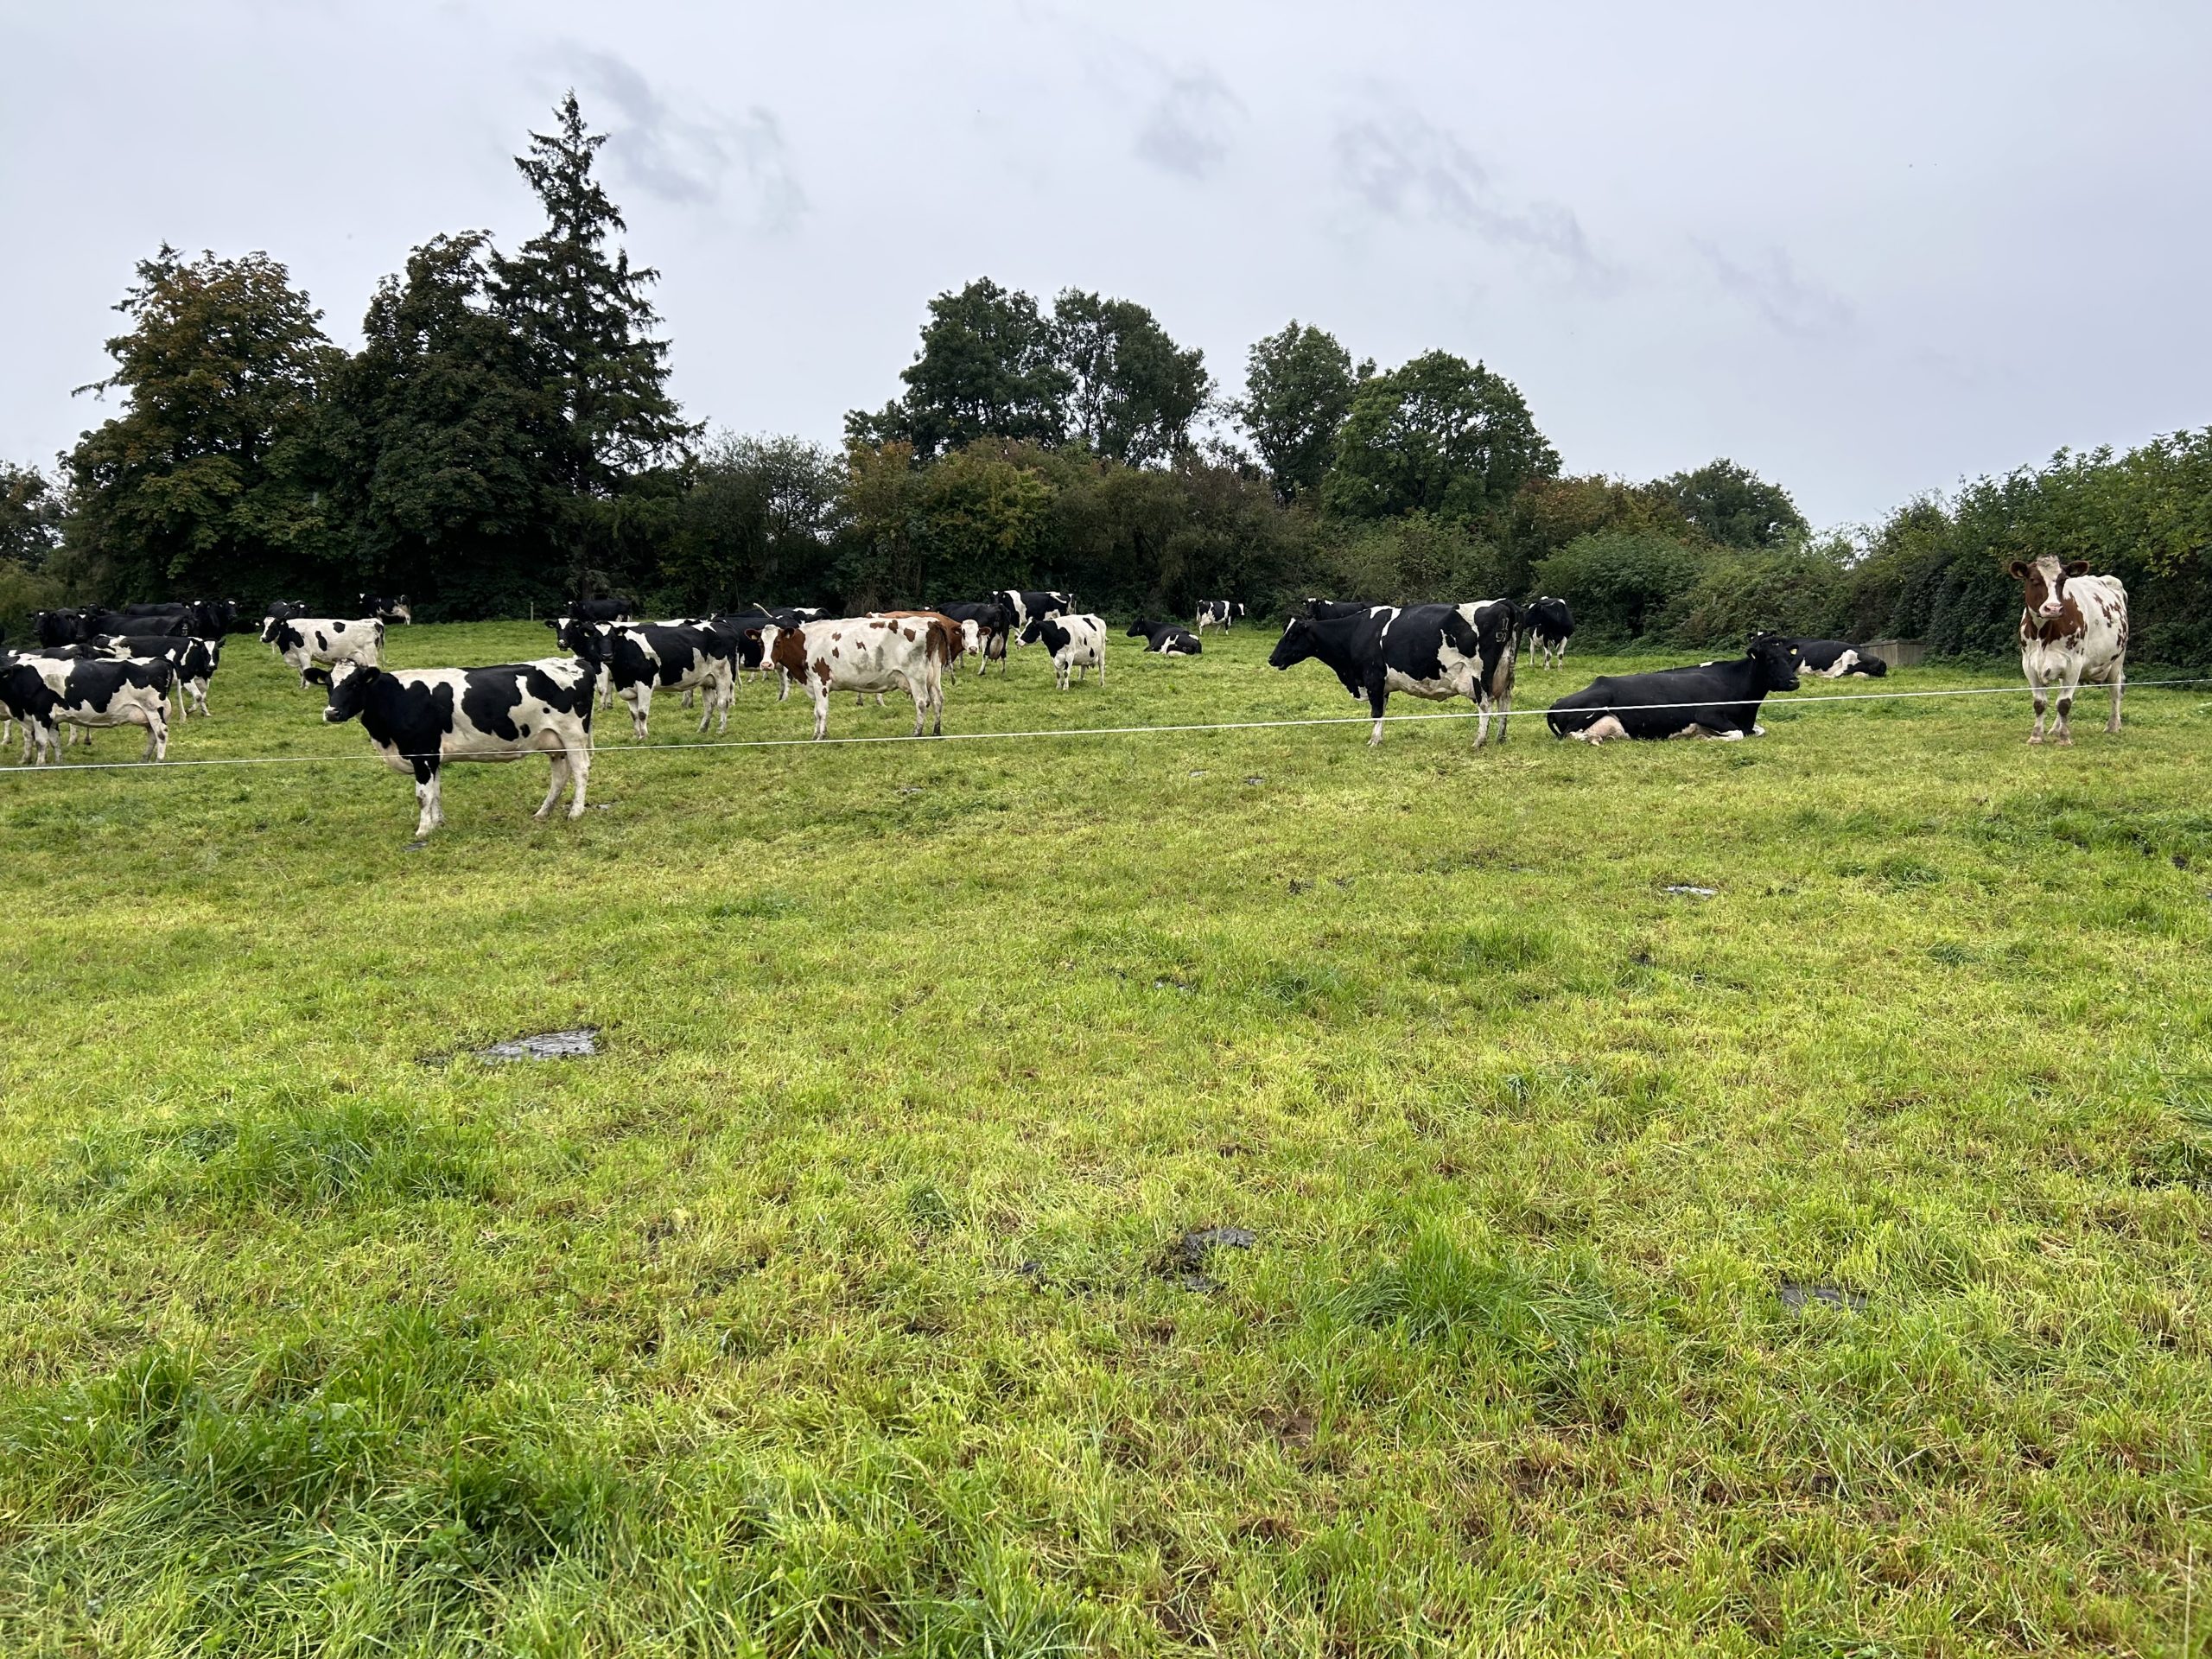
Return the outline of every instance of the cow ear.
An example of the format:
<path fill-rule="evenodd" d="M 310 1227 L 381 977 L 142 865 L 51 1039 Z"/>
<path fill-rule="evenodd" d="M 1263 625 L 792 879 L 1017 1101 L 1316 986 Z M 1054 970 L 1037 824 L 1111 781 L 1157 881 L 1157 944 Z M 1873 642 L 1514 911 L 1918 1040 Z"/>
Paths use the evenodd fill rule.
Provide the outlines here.
<path fill-rule="evenodd" d="M 2075 560 L 2065 565 L 2065 572 L 2069 576 L 2080 576 L 2088 575 L 2090 567 L 2087 560 Z"/>
<path fill-rule="evenodd" d="M 2015 559 L 2007 565 L 2008 574 L 2016 580 L 2025 580 L 2029 568 L 2024 561 Z"/>

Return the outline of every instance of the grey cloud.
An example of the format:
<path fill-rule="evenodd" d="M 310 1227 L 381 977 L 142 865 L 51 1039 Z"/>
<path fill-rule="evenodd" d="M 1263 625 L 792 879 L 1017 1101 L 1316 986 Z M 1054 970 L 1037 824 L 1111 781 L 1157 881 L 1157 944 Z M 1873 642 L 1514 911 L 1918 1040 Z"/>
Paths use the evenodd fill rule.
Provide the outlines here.
<path fill-rule="evenodd" d="M 1243 114 L 1243 105 L 1211 71 L 1201 69 L 1173 74 L 1148 109 L 1135 144 L 1136 156 L 1162 170 L 1195 180 L 1204 179 L 1217 168 L 1228 153 L 1227 124 L 1230 118 Z"/>
<path fill-rule="evenodd" d="M 788 230 L 804 214 L 808 205 L 776 116 L 758 105 L 737 118 L 698 119 L 677 111 L 633 66 L 611 52 L 584 51 L 573 54 L 574 66 L 592 90 L 610 100 L 619 118 L 611 124 L 607 155 L 626 181 L 664 200 L 678 204 L 704 204 L 719 200 L 733 168 L 742 174 L 762 229 Z"/>
<path fill-rule="evenodd" d="M 1800 272 L 1780 247 L 1768 248 L 1764 257 L 1746 265 L 1708 242 L 1698 241 L 1694 244 L 1713 270 L 1719 285 L 1778 332 L 1793 337 L 1808 339 L 1831 336 L 1848 331 L 1855 319 L 1853 308 L 1844 298 Z"/>
<path fill-rule="evenodd" d="M 1554 257 L 1585 278 L 1609 278 L 1612 272 L 1594 249 L 1574 213 L 1561 204 L 1542 200 L 1514 202 L 1504 200 L 1479 158 L 1454 134 L 1408 111 L 1346 119 L 1336 130 L 1333 144 L 1338 183 L 1363 207 L 1377 215 L 1403 221 L 1430 220 L 1465 229 L 1488 240 Z"/>

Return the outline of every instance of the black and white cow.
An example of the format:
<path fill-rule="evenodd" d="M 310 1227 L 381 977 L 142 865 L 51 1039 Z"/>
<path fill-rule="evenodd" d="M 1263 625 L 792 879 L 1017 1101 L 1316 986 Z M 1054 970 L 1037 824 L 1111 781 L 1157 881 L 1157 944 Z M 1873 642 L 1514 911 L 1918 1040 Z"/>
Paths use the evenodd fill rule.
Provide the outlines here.
<path fill-rule="evenodd" d="M 981 660 L 980 672 L 987 671 L 990 661 L 998 660 L 1003 675 L 1007 667 L 1008 641 L 1016 629 L 1015 613 L 1003 594 L 995 594 L 981 601 L 953 602 L 933 607 L 961 626 L 963 652 L 974 652 Z"/>
<path fill-rule="evenodd" d="M 416 840 L 421 842 L 442 823 L 441 767 L 448 762 L 501 762 L 543 753 L 551 765 L 549 791 L 534 817 L 550 817 L 565 788 L 574 785 L 569 817 L 582 815 L 592 753 L 592 717 L 597 666 L 589 659 L 555 658 L 480 668 L 394 671 L 347 663 L 315 675 L 329 685 L 324 721 L 337 724 L 357 717 L 390 766 L 414 777 L 419 808 Z"/>
<path fill-rule="evenodd" d="M 1142 637 L 1147 641 L 1146 652 L 1166 656 L 1195 656 L 1202 653 L 1202 642 L 1197 635 L 1174 624 L 1139 618 L 1126 632 L 1129 637 Z"/>
<path fill-rule="evenodd" d="M 396 622 L 412 626 L 411 607 L 407 595 L 388 596 L 364 594 L 357 597 L 357 607 L 360 613 L 389 623 Z"/>
<path fill-rule="evenodd" d="M 1246 616 L 1247 609 L 1243 603 L 1222 600 L 1200 600 L 1197 605 L 1195 626 L 1200 634 L 1210 626 L 1217 626 L 1226 631 L 1231 630 L 1235 620 Z"/>
<path fill-rule="evenodd" d="M 1813 674 L 1832 679 L 1847 677 L 1882 677 L 1888 674 L 1888 663 L 1865 646 L 1839 640 L 1792 639 L 1790 644 L 1797 650 L 1800 674 Z"/>
<path fill-rule="evenodd" d="M 52 649 L 79 643 L 82 639 L 82 613 L 75 608 L 41 610 L 35 613 L 32 620 L 33 637 L 40 647 Z"/>
<path fill-rule="evenodd" d="M 1336 672 L 1345 688 L 1368 702 L 1373 720 L 1370 745 L 1380 744 L 1389 696 L 1395 690 L 1439 702 L 1465 696 L 1478 707 L 1477 748 L 1487 743 L 1492 715 L 1498 721 L 1497 740 L 1506 741 L 1511 706 L 1521 607 L 1501 599 L 1453 605 L 1433 604 L 1405 607 L 1372 607 L 1350 615 L 1292 617 L 1269 659 L 1280 671 L 1316 657 Z"/>
<path fill-rule="evenodd" d="M 1370 601 L 1342 601 L 1317 597 L 1307 597 L 1303 602 L 1303 614 L 1312 620 L 1328 620 L 1367 613 L 1379 607 Z"/>
<path fill-rule="evenodd" d="M 601 599 L 578 599 L 569 604 L 568 616 L 592 622 L 629 623 L 634 618 L 637 608 L 636 601 L 630 598 L 617 596 Z"/>
<path fill-rule="evenodd" d="M 23 728 L 20 764 L 29 765 L 59 759 L 54 711 L 59 698 L 31 661 L 13 658 L 0 658 L 0 714 L 10 726 L 19 721 Z M 0 742 L 6 741 L 6 729 L 0 727 Z"/>
<path fill-rule="evenodd" d="M 31 668 L 56 696 L 50 723 L 76 728 L 88 747 L 92 729 L 133 725 L 145 728 L 148 736 L 143 760 L 157 760 L 166 758 L 168 703 L 176 675 L 172 664 L 160 659 L 64 658 L 41 656 L 19 658 L 18 662 Z"/>
<path fill-rule="evenodd" d="M 372 667 L 380 666 L 385 624 L 377 619 L 280 618 L 266 618 L 259 639 L 271 646 L 276 655 L 301 673 L 302 686 L 311 683 L 310 668 L 347 663 Z"/>
<path fill-rule="evenodd" d="M 1526 607 L 1527 633 L 1537 650 L 1541 664 L 1548 670 L 1562 664 L 1565 658 L 1568 640 L 1576 627 L 1570 609 L 1566 601 L 1550 596 L 1539 596 Z"/>
<path fill-rule="evenodd" d="M 1071 675 L 1078 682 L 1088 667 L 1097 668 L 1100 685 L 1103 687 L 1107 631 L 1103 618 L 1090 613 L 1038 617 L 1025 626 L 1017 641 L 1023 645 L 1042 643 L 1051 654 L 1058 690 L 1070 690 Z"/>
<path fill-rule="evenodd" d="M 1573 736 L 1594 744 L 1621 737 L 1644 740 L 1706 737 L 1734 740 L 1764 734 L 1757 721 L 1763 699 L 1769 692 L 1794 690 L 1800 684 L 1794 643 L 1785 636 L 1765 632 L 1751 637 L 1744 658 L 1636 674 L 1599 677 L 1591 685 L 1554 702 L 1547 717 L 1555 737 Z"/>
<path fill-rule="evenodd" d="M 207 690 L 219 663 L 224 639 L 220 634 L 210 639 L 169 635 L 100 635 L 92 642 L 92 648 L 112 658 L 163 658 L 176 668 L 176 718 L 185 721 L 194 706 L 202 716 L 207 715 Z"/>
<path fill-rule="evenodd" d="M 1032 623 L 1043 619 L 1071 613 L 1075 607 L 1072 594 L 1053 590 L 996 590 L 985 597 L 1004 602 L 1012 615 L 1012 626 L 1016 643 L 1028 643 L 1020 638 Z"/>
<path fill-rule="evenodd" d="M 655 690 L 664 687 L 680 691 L 697 688 L 702 691 L 700 732 L 719 714 L 719 731 L 726 732 L 741 659 L 741 632 L 713 624 L 703 626 L 615 626 L 604 630 L 579 618 L 556 632 L 560 645 L 580 654 L 594 653 L 602 661 L 614 694 L 628 708 L 636 740 L 648 737 L 651 703 Z"/>

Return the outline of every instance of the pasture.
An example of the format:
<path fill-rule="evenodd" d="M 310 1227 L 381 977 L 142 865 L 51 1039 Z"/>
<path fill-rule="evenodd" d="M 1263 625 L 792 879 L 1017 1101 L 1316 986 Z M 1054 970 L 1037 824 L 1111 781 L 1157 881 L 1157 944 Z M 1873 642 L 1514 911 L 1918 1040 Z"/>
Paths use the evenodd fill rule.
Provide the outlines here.
<path fill-rule="evenodd" d="M 1522 714 L 1506 747 L 1471 753 L 1472 721 L 1243 731 L 809 748 L 704 748 L 665 696 L 646 753 L 605 713 L 585 817 L 533 824 L 545 763 L 449 770 L 444 830 L 411 852 L 412 789 L 245 637 L 171 757 L 334 755 L 333 764 L 0 776 L 9 984 L 0 1022 L 0 1650 L 40 1654 L 1511 1654 L 2179 1652 L 2212 1587 L 2212 1278 L 2211 691 L 2135 690 L 2117 740 L 2086 692 L 2071 751 L 2027 747 L 2027 695 L 1805 709 L 1818 696 L 2008 681 L 1935 669 L 1769 701 L 1763 740 L 1584 748 Z M 1054 693 L 1041 652 L 947 688 L 947 732 L 1357 715 L 1321 667 L 1267 671 L 1274 629 L 1252 625 L 1172 661 L 1112 639 L 1108 684 Z M 546 652 L 542 626 L 394 627 L 392 664 L 487 663 Z M 464 1052 L 521 1033 L 596 1027 L 595 1058 L 492 1065 Z M 804 736 L 807 706 L 747 681 L 729 737 Z M 1522 671 L 1524 709 L 1625 665 L 1578 653 L 1561 671 Z M 913 711 L 842 698 L 831 736 L 904 734 Z M 1249 1229 L 1250 1247 L 1178 1245 L 1211 1228 Z"/>

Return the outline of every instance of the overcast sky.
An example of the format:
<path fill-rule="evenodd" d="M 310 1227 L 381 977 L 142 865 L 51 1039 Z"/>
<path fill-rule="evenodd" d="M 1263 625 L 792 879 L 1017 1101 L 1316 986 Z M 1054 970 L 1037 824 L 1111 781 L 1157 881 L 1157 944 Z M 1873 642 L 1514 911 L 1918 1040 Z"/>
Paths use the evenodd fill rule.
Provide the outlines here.
<path fill-rule="evenodd" d="M 1644 478 L 1726 454 L 1786 484 L 1816 524 L 1873 520 L 1911 493 L 2076 448 L 2211 423 L 2212 4 L 706 4 L 491 0 L 155 4 L 0 1 L 0 456 L 45 464 L 100 411 L 70 388 L 98 378 L 130 264 L 162 243 L 281 257 L 349 344 L 375 280 L 433 233 L 479 226 L 516 242 L 535 229 L 533 204 L 509 159 L 571 84 L 598 127 L 634 258 L 658 266 L 677 393 L 693 417 L 835 442 L 843 410 L 890 397 L 931 295 L 983 274 L 1042 296 L 1071 284 L 1142 301 L 1235 391 L 1249 342 L 1296 316 L 1387 365 L 1432 346 L 1483 359 L 1518 385 L 1571 470 Z"/>

